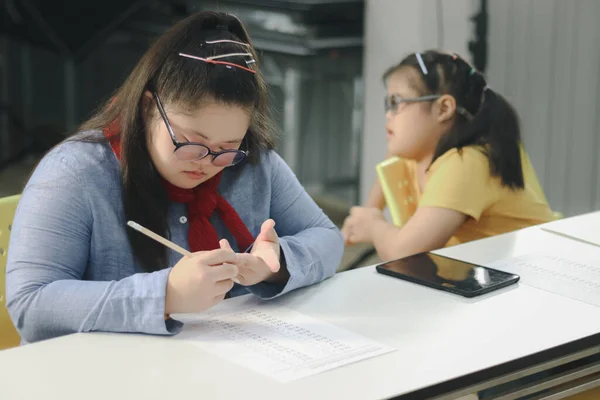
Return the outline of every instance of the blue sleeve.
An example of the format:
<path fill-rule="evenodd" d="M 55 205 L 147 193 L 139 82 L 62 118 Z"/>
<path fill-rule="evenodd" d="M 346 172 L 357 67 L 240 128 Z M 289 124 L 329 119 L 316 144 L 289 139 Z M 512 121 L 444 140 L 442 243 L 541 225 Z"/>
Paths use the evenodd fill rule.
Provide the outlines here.
<path fill-rule="evenodd" d="M 334 275 L 341 261 L 344 249 L 344 242 L 340 231 L 318 206 L 304 189 L 287 164 L 274 152 L 270 152 L 267 156 L 271 171 L 271 202 L 270 213 L 276 224 L 275 229 L 280 239 L 280 246 L 290 277 L 286 285 L 279 285 L 268 283 L 260 283 L 249 288 L 251 292 L 263 298 L 271 298 L 286 293 L 295 289 L 318 283 Z"/>
<path fill-rule="evenodd" d="M 91 241 L 92 215 L 84 184 L 78 177 L 76 162 L 66 158 L 63 149 L 53 151 L 43 159 L 25 188 L 18 206 L 11 233 L 7 264 L 6 277 L 7 308 L 14 324 L 25 342 L 32 342 L 76 332 L 96 331 L 133 332 L 168 335 L 176 333 L 182 326 L 176 321 L 164 319 L 164 306 L 168 269 L 152 273 L 139 273 L 118 281 L 84 281 L 83 277 L 87 266 Z"/>

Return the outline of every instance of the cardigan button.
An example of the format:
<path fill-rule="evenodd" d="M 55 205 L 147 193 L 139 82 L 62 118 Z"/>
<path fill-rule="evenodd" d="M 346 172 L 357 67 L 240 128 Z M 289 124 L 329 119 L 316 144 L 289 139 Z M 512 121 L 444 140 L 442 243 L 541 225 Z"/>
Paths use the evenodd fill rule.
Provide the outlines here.
<path fill-rule="evenodd" d="M 188 220 L 187 217 L 183 216 L 181 216 L 179 220 L 181 224 L 183 224 L 187 223 Z"/>

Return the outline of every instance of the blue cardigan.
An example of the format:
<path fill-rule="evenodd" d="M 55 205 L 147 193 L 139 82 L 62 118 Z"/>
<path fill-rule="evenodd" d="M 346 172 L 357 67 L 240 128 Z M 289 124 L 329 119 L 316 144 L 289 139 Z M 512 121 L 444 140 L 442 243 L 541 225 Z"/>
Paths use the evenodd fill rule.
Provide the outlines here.
<path fill-rule="evenodd" d="M 181 330 L 182 323 L 173 319 L 164 320 L 166 281 L 171 269 L 182 256 L 168 249 L 168 267 L 152 273 L 145 273 L 136 262 L 128 241 L 121 194 L 119 164 L 108 144 L 69 141 L 59 145 L 43 158 L 24 189 L 14 220 L 10 240 L 6 277 L 7 306 L 13 322 L 21 335 L 24 343 L 37 341 L 71 333 L 93 331 L 130 332 L 166 335 L 175 334 Z M 301 287 L 317 283 L 335 274 L 343 252 L 343 239 L 339 231 L 308 195 L 284 161 L 274 151 L 262 153 L 259 165 L 247 163 L 224 170 L 219 189 L 221 195 L 234 207 L 253 236 L 257 236 L 263 221 L 273 217 L 290 277 L 285 285 L 262 283 L 250 287 L 234 286 L 230 296 L 252 293 L 263 298 L 271 298 Z M 188 250 L 186 208 L 184 204 L 170 203 L 168 221 L 172 241 Z M 219 236 L 227 238 L 233 246 L 236 242 L 215 214 L 211 220 Z"/>

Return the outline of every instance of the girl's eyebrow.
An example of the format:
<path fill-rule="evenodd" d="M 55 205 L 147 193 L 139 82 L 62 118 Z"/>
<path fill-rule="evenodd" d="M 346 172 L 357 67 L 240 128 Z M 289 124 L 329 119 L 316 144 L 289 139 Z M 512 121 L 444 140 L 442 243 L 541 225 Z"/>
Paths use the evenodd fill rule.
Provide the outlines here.
<path fill-rule="evenodd" d="M 172 125 L 174 129 L 179 130 L 185 133 L 191 133 L 196 135 L 199 136 L 205 140 L 210 140 L 206 135 L 199 131 L 195 130 L 190 130 L 182 128 L 179 126 L 171 122 L 171 126 Z M 225 141 L 220 143 L 233 144 L 238 144 L 242 142 L 242 139 L 235 139 L 233 140 Z"/>

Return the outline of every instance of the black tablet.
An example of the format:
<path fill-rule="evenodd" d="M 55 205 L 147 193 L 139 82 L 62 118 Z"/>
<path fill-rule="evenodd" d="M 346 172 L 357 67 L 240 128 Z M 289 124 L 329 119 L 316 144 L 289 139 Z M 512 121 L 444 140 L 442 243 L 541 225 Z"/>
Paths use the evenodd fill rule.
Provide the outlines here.
<path fill-rule="evenodd" d="M 376 270 L 380 273 L 440 290 L 446 291 L 466 297 L 475 297 L 514 284 L 521 278 L 517 275 L 485 267 L 430 253 L 421 253 L 412 256 L 383 263 L 376 266 Z"/>

